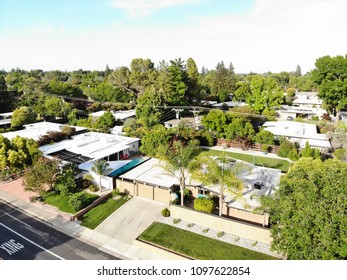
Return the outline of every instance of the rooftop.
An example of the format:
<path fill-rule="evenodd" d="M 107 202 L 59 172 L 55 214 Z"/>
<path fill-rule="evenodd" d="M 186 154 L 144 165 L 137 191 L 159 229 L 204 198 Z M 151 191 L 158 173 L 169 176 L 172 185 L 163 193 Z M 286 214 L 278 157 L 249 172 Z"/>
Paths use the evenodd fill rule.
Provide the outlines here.
<path fill-rule="evenodd" d="M 25 129 L 11 132 L 3 133 L 2 135 L 7 138 L 11 140 L 13 138 L 17 136 L 34 139 L 35 140 L 39 140 L 40 137 L 46 134 L 50 131 L 61 131 L 62 129 L 65 125 L 63 124 L 48 122 L 37 122 L 39 123 L 35 123 L 24 125 Z M 78 132 L 85 131 L 86 129 L 87 128 L 75 126 L 70 126 L 75 128 L 77 133 Z"/>
<path fill-rule="evenodd" d="M 116 120 L 124 120 L 128 118 L 133 117 L 136 115 L 136 110 L 123 110 L 125 111 L 119 110 L 121 111 L 109 111 L 112 113 Z M 96 111 L 98 112 L 91 113 L 90 116 L 99 117 L 103 115 L 106 111 Z"/>
<path fill-rule="evenodd" d="M 263 124 L 263 128 L 271 132 L 276 136 L 282 136 L 290 138 L 295 141 L 299 143 L 302 147 L 305 146 L 307 140 L 311 146 L 324 148 L 331 147 L 330 143 L 326 135 L 317 133 L 317 126 L 313 124 L 291 121 L 280 121 L 276 122 L 272 121 L 268 121 Z"/>
<path fill-rule="evenodd" d="M 132 143 L 139 141 L 139 138 L 134 138 L 117 135 L 108 134 L 92 132 L 85 133 L 73 136 L 71 140 L 66 140 L 56 143 L 42 146 L 40 149 L 45 155 L 52 155 L 59 151 L 64 150 L 93 159 L 98 159 L 103 158 L 131 147 Z"/>

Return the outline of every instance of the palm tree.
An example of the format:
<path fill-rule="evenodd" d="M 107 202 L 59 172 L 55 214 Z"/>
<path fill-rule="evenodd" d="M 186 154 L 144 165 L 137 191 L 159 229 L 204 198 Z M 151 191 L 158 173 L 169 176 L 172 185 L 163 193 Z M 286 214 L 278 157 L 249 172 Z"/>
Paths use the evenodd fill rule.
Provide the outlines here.
<path fill-rule="evenodd" d="M 159 150 L 159 157 L 162 162 L 162 167 L 167 170 L 170 174 L 174 176 L 179 180 L 181 197 L 181 206 L 184 206 L 184 191 L 186 187 L 186 181 L 188 174 L 188 168 L 192 160 L 200 153 L 200 148 L 197 140 L 191 140 L 187 145 L 181 141 L 178 140 L 173 142 L 171 146 L 162 146 Z"/>
<path fill-rule="evenodd" d="M 100 192 L 101 194 L 102 187 L 101 183 L 102 175 L 106 175 L 111 170 L 107 161 L 100 159 L 99 159 L 94 162 L 92 167 L 91 170 L 98 175 L 99 175 L 99 182 Z"/>
<path fill-rule="evenodd" d="M 191 178 L 199 181 L 203 184 L 217 187 L 219 190 L 219 216 L 222 216 L 223 211 L 223 207 L 224 195 L 226 191 L 230 194 L 234 196 L 234 199 L 238 199 L 242 198 L 243 183 L 237 176 L 239 173 L 244 172 L 246 165 L 234 163 L 233 159 L 231 160 L 225 157 L 224 151 L 222 157 L 213 158 L 207 155 L 203 155 L 199 157 L 191 164 L 190 169 L 192 173 Z"/>

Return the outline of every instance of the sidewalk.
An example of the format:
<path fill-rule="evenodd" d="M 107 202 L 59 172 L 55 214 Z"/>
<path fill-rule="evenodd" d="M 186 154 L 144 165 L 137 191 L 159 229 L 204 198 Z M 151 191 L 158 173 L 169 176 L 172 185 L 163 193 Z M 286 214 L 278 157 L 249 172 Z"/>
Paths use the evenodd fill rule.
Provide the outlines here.
<path fill-rule="evenodd" d="M 18 186 L 15 194 L 9 192 L 6 187 L 7 183 L 0 183 L 0 198 L 15 207 L 34 217 L 39 219 L 46 223 L 53 228 L 62 232 L 74 238 L 80 239 L 97 247 L 98 249 L 122 259 L 135 260 L 166 260 L 163 256 L 152 253 L 145 250 L 134 245 L 130 245 L 119 241 L 96 231 L 81 226 L 77 223 L 63 218 L 59 213 L 46 210 L 45 208 L 35 203 L 31 203 L 25 198 L 28 194 L 21 194 L 25 197 L 21 198 L 18 191 Z M 9 184 L 15 183 L 13 181 Z"/>

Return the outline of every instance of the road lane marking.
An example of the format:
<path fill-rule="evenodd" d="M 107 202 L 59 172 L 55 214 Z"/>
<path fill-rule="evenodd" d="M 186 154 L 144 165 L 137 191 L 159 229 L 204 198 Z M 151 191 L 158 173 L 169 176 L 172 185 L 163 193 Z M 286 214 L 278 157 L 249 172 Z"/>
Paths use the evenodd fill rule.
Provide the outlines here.
<path fill-rule="evenodd" d="M 11 215 L 6 212 L 4 214 L 10 217 L 23 224 L 29 227 L 33 227 L 32 226 L 26 223 Z"/>
<path fill-rule="evenodd" d="M 12 232 L 16 234 L 25 240 L 40 248 L 41 249 L 54 256 L 61 260 L 65 260 L 65 259 L 61 257 L 47 249 L 38 244 L 33 241 L 29 239 L 17 232 L 12 229 L 1 223 L 0 224 L 0 225 Z"/>

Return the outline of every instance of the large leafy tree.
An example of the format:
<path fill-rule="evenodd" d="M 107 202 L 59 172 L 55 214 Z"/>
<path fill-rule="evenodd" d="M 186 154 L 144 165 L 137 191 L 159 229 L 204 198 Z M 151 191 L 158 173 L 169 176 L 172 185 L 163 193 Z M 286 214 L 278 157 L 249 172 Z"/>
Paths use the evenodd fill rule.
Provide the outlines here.
<path fill-rule="evenodd" d="M 55 160 L 51 160 L 43 158 L 40 158 L 35 164 L 30 167 L 26 169 L 23 182 L 24 190 L 34 192 L 40 196 L 48 189 L 46 188 L 51 189 L 55 181 L 57 174 L 59 170 L 59 162 Z"/>
<path fill-rule="evenodd" d="M 347 201 L 347 164 L 338 160 L 329 159 L 323 162 L 321 160 L 309 158 L 302 158 L 291 167 L 288 173 L 281 178 L 279 189 L 275 193 L 273 198 L 266 204 L 270 211 L 271 227 L 271 234 L 273 238 L 272 248 L 286 255 L 288 259 L 305 260 L 321 259 L 330 260 L 347 258 L 347 221 L 346 217 Z"/>
<path fill-rule="evenodd" d="M 180 188 L 181 202 L 181 206 L 185 205 L 184 204 L 184 191 L 186 188 L 186 182 L 188 174 L 188 169 L 191 162 L 200 152 L 199 142 L 196 140 L 192 140 L 186 144 L 178 140 L 171 143 L 172 144 L 167 144 L 160 147 L 158 154 L 161 160 L 163 168 L 168 171 L 171 175 L 175 176 L 179 180 Z"/>
<path fill-rule="evenodd" d="M 13 113 L 11 123 L 11 127 L 20 127 L 25 124 L 33 123 L 36 119 L 36 115 L 34 111 L 29 107 L 25 107 L 25 106 L 15 110 Z"/>
<path fill-rule="evenodd" d="M 326 56 L 321 57 L 316 60 L 315 64 L 316 68 L 312 72 L 312 78 L 314 82 L 318 84 L 319 96 L 324 101 L 330 111 L 339 110 L 347 107 L 347 55 L 345 56 L 338 55 L 334 57 Z"/>
<path fill-rule="evenodd" d="M 276 106 L 278 106 L 283 103 L 284 99 L 284 92 L 273 77 L 265 77 L 261 75 L 252 75 L 243 81 L 238 84 L 238 88 L 235 93 L 236 99 L 244 99 L 248 105 L 252 106 L 256 113 L 262 113 L 266 109 L 272 109 Z"/>
<path fill-rule="evenodd" d="M 224 199 L 225 195 L 232 196 L 234 200 L 242 197 L 243 183 L 236 175 L 244 170 L 243 166 L 235 163 L 228 158 L 226 158 L 224 152 L 221 157 L 215 158 L 210 157 L 205 155 L 199 157 L 191 164 L 190 168 L 192 172 L 192 178 L 198 180 L 203 184 L 208 186 L 215 187 L 219 190 L 219 216 L 222 216 Z"/>
<path fill-rule="evenodd" d="M 169 130 L 168 130 L 162 125 L 158 124 L 147 130 L 146 131 L 144 135 L 141 139 L 141 142 L 140 151 L 145 154 L 149 156 L 156 156 L 159 147 L 167 144 L 169 140 L 172 136 Z"/>

